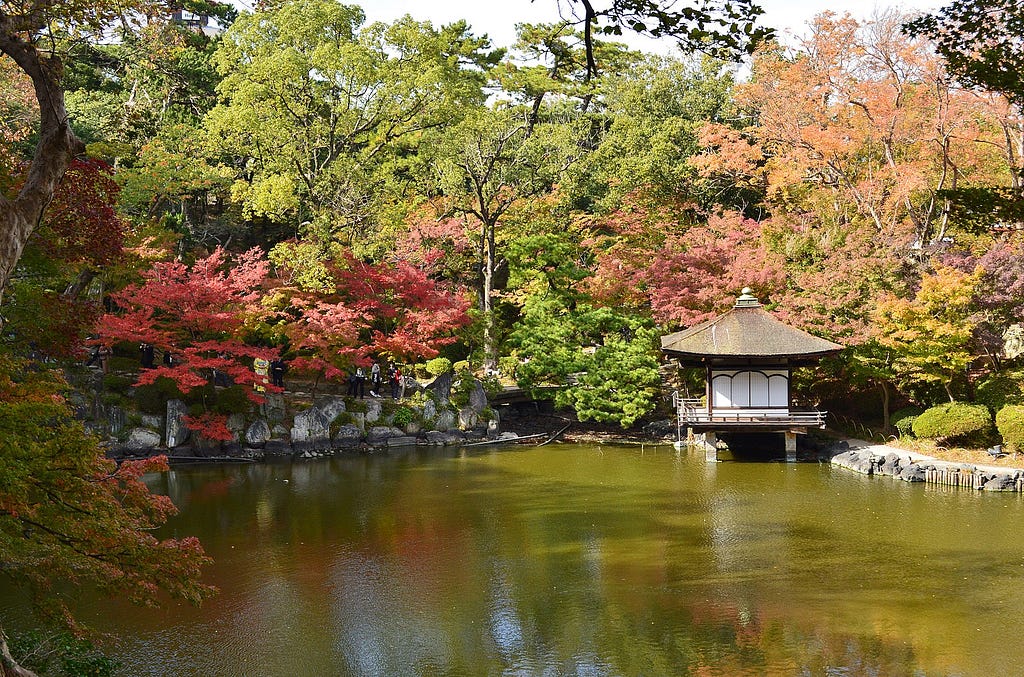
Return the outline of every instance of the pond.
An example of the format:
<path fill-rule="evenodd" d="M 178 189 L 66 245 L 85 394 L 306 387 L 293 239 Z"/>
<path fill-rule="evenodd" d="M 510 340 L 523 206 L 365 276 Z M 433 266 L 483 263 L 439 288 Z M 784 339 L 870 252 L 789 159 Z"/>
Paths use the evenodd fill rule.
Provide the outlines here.
<path fill-rule="evenodd" d="M 85 620 L 119 637 L 109 648 L 127 675 L 1016 675 L 1024 664 L 1024 541 L 1024 503 L 1019 496 L 911 485 L 887 478 L 869 478 L 815 463 L 705 463 L 702 454 L 679 453 L 667 446 L 555 445 L 482 451 L 424 450 L 307 462 L 178 468 L 155 481 L 183 510 L 170 527 L 176 535 L 198 535 L 216 561 L 207 576 L 222 592 L 201 609 L 176 604 L 159 611 L 104 604 L 89 608 Z"/>

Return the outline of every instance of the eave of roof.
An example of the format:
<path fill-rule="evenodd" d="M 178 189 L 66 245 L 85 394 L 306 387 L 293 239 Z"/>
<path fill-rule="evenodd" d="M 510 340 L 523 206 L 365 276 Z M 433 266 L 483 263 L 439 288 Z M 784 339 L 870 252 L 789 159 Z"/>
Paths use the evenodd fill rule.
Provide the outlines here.
<path fill-rule="evenodd" d="M 831 342 L 785 324 L 770 314 L 758 304 L 736 307 L 722 315 L 683 331 L 664 336 L 661 340 L 662 351 L 669 355 L 691 361 L 720 358 L 751 359 L 787 359 L 791 361 L 803 358 L 818 358 L 841 351 L 845 346 Z"/>

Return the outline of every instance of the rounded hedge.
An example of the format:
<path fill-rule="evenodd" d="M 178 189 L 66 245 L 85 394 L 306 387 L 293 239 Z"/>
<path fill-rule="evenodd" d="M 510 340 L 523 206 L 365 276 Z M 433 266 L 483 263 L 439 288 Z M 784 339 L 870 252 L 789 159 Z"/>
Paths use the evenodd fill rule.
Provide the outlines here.
<path fill-rule="evenodd" d="M 445 357 L 437 357 L 426 362 L 425 366 L 427 373 L 435 377 L 448 372 L 452 370 L 452 364 L 451 360 Z"/>
<path fill-rule="evenodd" d="M 1024 449 L 1024 405 L 1008 405 L 999 410 L 995 419 L 997 429 L 1004 443 L 1016 450 Z"/>
<path fill-rule="evenodd" d="M 942 442 L 984 443 L 992 432 L 992 419 L 988 407 L 982 405 L 954 402 L 940 405 L 927 409 L 913 420 L 912 427 L 914 435 L 923 439 L 931 439 Z"/>
<path fill-rule="evenodd" d="M 901 437 L 913 437 L 913 432 L 912 427 L 915 420 L 925 410 L 919 407 L 909 406 L 898 410 L 891 415 L 891 425 L 895 427 Z"/>
<path fill-rule="evenodd" d="M 979 383 L 976 389 L 976 395 L 974 399 L 978 402 L 988 405 L 993 412 L 999 411 L 1008 404 L 1024 404 L 1024 370 L 1007 370 L 992 374 Z"/>

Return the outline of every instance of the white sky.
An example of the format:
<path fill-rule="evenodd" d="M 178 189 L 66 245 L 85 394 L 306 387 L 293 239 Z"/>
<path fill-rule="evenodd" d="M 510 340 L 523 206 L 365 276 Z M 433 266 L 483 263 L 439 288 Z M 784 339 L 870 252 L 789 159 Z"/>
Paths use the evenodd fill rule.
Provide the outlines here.
<path fill-rule="evenodd" d="M 467 20 L 476 34 L 487 33 L 495 46 L 510 46 L 515 40 L 514 24 L 521 22 L 541 22 L 557 20 L 557 0 L 449 0 L 342 0 L 361 5 L 366 13 L 369 21 L 391 21 L 408 13 L 417 19 L 430 19 L 436 26 L 463 18 Z M 761 0 L 757 3 L 765 10 L 761 21 L 786 33 L 802 34 L 808 20 L 818 13 L 828 10 L 841 14 L 847 12 L 856 18 L 868 18 L 879 8 L 895 7 L 904 10 L 933 10 L 949 2 L 945 0 Z M 631 35 L 627 40 L 624 35 L 624 41 L 634 48 L 652 52 L 669 53 L 673 48 L 669 45 Z"/>

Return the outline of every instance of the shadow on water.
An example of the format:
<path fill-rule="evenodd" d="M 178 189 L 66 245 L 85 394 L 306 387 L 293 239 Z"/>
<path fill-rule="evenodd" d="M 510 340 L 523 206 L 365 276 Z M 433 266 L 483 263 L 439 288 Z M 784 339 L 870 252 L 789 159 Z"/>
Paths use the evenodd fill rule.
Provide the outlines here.
<path fill-rule="evenodd" d="M 741 462 L 755 462 L 786 461 L 784 433 L 723 433 L 718 435 L 728 448 L 728 451 L 719 451 L 719 460 L 727 460 Z"/>

